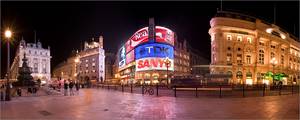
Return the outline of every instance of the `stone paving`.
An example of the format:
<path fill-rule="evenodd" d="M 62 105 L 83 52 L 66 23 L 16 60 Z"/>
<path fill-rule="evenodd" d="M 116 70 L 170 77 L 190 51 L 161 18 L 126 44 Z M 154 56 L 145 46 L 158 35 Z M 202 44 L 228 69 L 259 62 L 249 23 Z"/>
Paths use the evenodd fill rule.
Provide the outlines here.
<path fill-rule="evenodd" d="M 14 119 L 18 120 L 29 119 L 58 120 L 101 120 L 138 119 L 136 120 L 145 119 L 157 120 L 164 119 L 189 120 L 200 119 L 299 119 L 299 94 L 279 96 L 256 97 L 240 98 L 211 98 L 207 97 L 191 98 L 187 98 L 164 96 L 158 96 L 160 97 L 139 94 L 123 93 L 119 91 L 100 89 L 81 89 L 79 95 L 71 96 L 63 96 L 59 95 L 51 96 L 23 97 L 13 98 L 12 101 L 6 102 L 1 101 L 1 120 L 7 120 Z"/>

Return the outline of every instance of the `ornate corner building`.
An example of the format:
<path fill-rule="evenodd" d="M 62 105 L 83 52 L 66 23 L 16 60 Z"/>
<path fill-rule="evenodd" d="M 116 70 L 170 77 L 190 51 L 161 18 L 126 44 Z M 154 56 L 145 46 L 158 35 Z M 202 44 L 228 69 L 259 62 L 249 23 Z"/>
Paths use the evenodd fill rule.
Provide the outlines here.
<path fill-rule="evenodd" d="M 263 77 L 267 72 L 278 73 L 283 73 L 289 76 L 283 80 L 283 84 L 290 84 L 295 83 L 299 84 L 300 74 L 300 44 L 299 39 L 295 37 L 281 28 L 273 24 L 268 23 L 260 19 L 250 16 L 242 14 L 223 11 L 218 11 L 215 17 L 210 20 L 210 26 L 209 33 L 211 37 L 211 62 L 210 73 L 224 73 L 231 74 L 232 78 L 228 81 L 231 83 L 259 84 L 264 83 L 271 84 L 273 80 L 267 80 Z"/>
<path fill-rule="evenodd" d="M 50 48 L 49 45 L 47 49 L 42 48 L 42 44 L 39 40 L 37 43 L 26 43 L 24 39 L 22 38 L 18 47 L 15 57 L 11 66 L 11 74 L 10 74 L 12 79 L 17 79 L 18 74 L 20 67 L 22 67 L 23 62 L 22 60 L 24 57 L 24 52 L 26 55 L 27 60 L 28 58 L 28 66 L 29 66 L 32 73 L 30 74 L 33 76 L 34 80 L 36 80 L 40 79 L 42 83 L 47 83 L 50 79 L 51 81 L 51 70 L 50 66 L 51 60 L 50 52 Z"/>

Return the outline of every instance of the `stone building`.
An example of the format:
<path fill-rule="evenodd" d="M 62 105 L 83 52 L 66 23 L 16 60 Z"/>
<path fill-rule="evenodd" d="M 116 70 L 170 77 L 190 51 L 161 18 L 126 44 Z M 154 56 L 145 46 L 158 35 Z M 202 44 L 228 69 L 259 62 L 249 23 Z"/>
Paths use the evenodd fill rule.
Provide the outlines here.
<path fill-rule="evenodd" d="M 43 84 L 47 83 L 51 78 L 51 70 L 50 66 L 51 62 L 50 48 L 49 45 L 47 49 L 46 49 L 42 47 L 42 43 L 39 41 L 36 43 L 26 43 L 26 41 L 22 38 L 18 46 L 17 51 L 12 64 L 11 67 L 11 77 L 9 78 L 14 79 L 16 79 L 18 75 L 19 68 L 22 66 L 22 60 L 24 56 L 24 52 L 25 53 L 28 60 L 28 66 L 29 66 L 32 73 L 30 74 L 33 76 L 34 80 L 36 80 L 40 79 Z"/>
<path fill-rule="evenodd" d="M 215 17 L 210 20 L 210 26 L 209 33 L 211 37 L 211 63 L 210 72 L 223 74 L 227 73 L 232 75 L 232 79 L 228 82 L 235 83 L 258 84 L 264 83 L 269 84 L 273 83 L 273 79 L 268 79 L 264 77 L 267 72 L 278 73 L 283 73 L 289 76 L 283 79 L 283 84 L 289 84 L 297 82 L 299 85 L 300 61 L 300 44 L 299 39 L 295 37 L 290 33 L 275 25 L 254 17 L 238 13 L 222 11 L 218 11 Z M 223 67 L 213 67 L 215 66 L 225 66 Z"/>

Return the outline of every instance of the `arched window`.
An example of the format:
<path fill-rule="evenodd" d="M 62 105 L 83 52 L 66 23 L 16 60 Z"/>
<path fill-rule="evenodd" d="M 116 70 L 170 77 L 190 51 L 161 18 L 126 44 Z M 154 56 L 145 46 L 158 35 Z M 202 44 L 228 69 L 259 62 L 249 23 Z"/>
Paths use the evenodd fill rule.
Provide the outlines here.
<path fill-rule="evenodd" d="M 242 79 L 243 76 L 241 71 L 238 71 L 236 75 L 237 79 Z"/>
<path fill-rule="evenodd" d="M 275 53 L 273 52 L 271 52 L 271 59 L 275 58 Z"/>
<path fill-rule="evenodd" d="M 259 50 L 259 64 L 264 64 L 264 51 L 263 50 Z"/>

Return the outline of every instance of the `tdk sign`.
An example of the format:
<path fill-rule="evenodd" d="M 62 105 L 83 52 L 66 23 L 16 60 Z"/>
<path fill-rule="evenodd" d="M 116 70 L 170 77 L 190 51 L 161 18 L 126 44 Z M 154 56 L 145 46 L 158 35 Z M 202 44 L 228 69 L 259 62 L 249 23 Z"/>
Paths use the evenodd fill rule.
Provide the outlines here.
<path fill-rule="evenodd" d="M 149 44 L 141 45 L 136 48 L 135 49 L 135 58 L 137 59 L 149 57 L 157 57 L 164 58 L 169 57 L 167 58 L 173 59 L 174 57 L 174 51 L 173 47 L 169 45 L 156 43 L 151 43 L 153 44 Z"/>

